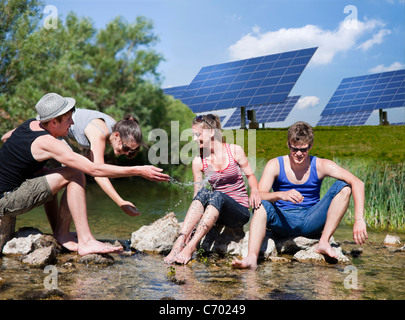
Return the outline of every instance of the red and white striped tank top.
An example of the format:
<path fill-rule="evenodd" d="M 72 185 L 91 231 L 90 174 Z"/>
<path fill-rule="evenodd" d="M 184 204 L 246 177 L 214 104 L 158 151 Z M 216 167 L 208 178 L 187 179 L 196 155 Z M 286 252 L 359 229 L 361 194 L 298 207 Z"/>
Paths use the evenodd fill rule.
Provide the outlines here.
<path fill-rule="evenodd" d="M 228 157 L 228 166 L 223 170 L 218 171 L 214 171 L 212 167 L 209 167 L 205 158 L 202 158 L 203 167 L 203 171 L 209 182 L 213 190 L 222 192 L 226 194 L 245 207 L 249 208 L 249 205 L 247 191 L 243 179 L 242 172 L 238 164 L 234 158 L 231 152 L 229 144 L 225 144 Z"/>

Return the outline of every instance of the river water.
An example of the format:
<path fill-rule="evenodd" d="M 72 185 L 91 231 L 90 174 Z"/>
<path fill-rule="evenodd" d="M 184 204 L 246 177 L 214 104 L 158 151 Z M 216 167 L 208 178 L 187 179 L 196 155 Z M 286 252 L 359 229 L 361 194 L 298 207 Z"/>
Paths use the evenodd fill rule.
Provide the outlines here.
<path fill-rule="evenodd" d="M 353 243 L 350 226 L 341 225 L 335 234 L 335 239 L 342 247 L 352 261 L 351 265 L 328 265 L 291 261 L 279 263 L 273 262 L 261 262 L 257 270 L 237 270 L 230 267 L 231 258 L 211 258 L 206 261 L 193 261 L 186 266 L 177 265 L 170 268 L 163 263 L 163 256 L 128 251 L 123 254 L 112 254 L 115 263 L 104 267 L 69 262 L 78 257 L 74 254 L 63 254 L 56 266 L 58 292 L 46 296 L 45 284 L 47 275 L 42 268 L 29 268 L 14 258 L 3 256 L 0 260 L 0 300 L 11 299 L 36 299 L 49 298 L 53 299 L 128 300 L 153 300 L 166 299 L 189 300 L 243 300 L 247 299 L 262 300 L 305 300 L 309 299 L 344 300 L 354 299 L 405 300 L 405 253 L 383 246 L 383 240 L 386 234 L 396 234 L 388 231 L 380 232 L 369 230 L 369 240 L 362 248 L 362 253 L 357 257 L 350 256 L 350 250 L 360 248 Z M 92 232 L 98 239 L 113 239 L 128 240 L 133 232 L 145 224 L 149 224 L 173 210 L 179 220 L 183 220 L 193 193 L 192 187 L 187 187 L 150 182 L 136 178 L 132 179 L 114 180 L 114 185 L 123 198 L 133 202 L 143 214 L 137 217 L 128 217 L 105 195 L 95 183 L 89 183 L 86 190 L 89 221 Z M 17 227 L 30 226 L 36 227 L 46 233 L 51 233 L 42 207 L 21 216 L 17 220 Z M 398 234 L 404 244 L 405 234 Z"/>

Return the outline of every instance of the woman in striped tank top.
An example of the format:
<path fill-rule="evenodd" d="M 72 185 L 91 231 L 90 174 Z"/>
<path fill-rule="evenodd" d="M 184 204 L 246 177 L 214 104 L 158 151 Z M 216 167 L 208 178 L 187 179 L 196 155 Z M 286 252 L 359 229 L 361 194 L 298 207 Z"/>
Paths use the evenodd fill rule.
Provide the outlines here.
<path fill-rule="evenodd" d="M 220 120 L 216 115 L 209 114 L 196 117 L 193 121 L 192 128 L 194 139 L 199 145 L 201 155 L 193 160 L 192 167 L 195 185 L 194 190 L 194 197 L 181 228 L 180 234 L 169 255 L 165 258 L 165 262 L 170 263 L 175 262 L 183 264 L 187 264 L 200 241 L 216 223 L 231 227 L 241 227 L 249 221 L 250 215 L 249 206 L 259 208 L 261 201 L 258 191 L 258 183 L 245 154 L 240 146 L 223 143 Z M 247 178 L 251 193 L 249 198 L 244 184 L 242 172 Z M 203 188 L 203 175 L 207 178 L 211 188 Z"/>

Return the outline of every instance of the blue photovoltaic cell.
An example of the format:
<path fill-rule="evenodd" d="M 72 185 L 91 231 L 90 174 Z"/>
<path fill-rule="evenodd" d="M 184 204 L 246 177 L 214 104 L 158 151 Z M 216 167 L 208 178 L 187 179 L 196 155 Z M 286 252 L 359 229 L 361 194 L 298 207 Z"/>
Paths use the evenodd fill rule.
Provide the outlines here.
<path fill-rule="evenodd" d="M 164 94 L 168 95 L 172 95 L 175 99 L 180 99 L 183 94 L 184 90 L 189 86 L 187 85 L 183 86 L 180 86 L 167 88 L 163 89 Z"/>
<path fill-rule="evenodd" d="M 387 72 L 361 76 L 348 78 L 343 79 L 321 114 L 321 116 L 366 111 L 380 109 L 405 107 L 405 69 L 401 70 Z"/>
<path fill-rule="evenodd" d="M 363 111 L 348 113 L 336 114 L 321 116 L 321 118 L 317 124 L 317 126 L 357 126 L 364 125 L 369 118 L 373 111 L 372 110 Z"/>
<path fill-rule="evenodd" d="M 190 84 L 184 90 L 182 96 L 178 98 L 185 104 L 195 113 L 202 113 L 214 110 L 260 105 L 283 102 L 287 97 L 301 74 L 315 52 L 317 48 L 305 49 L 242 60 L 221 64 L 203 67 Z"/>
<path fill-rule="evenodd" d="M 275 104 L 257 106 L 253 108 L 254 107 L 246 107 L 246 111 L 252 109 L 256 110 L 256 121 L 259 123 L 267 123 L 272 122 L 285 121 L 285 120 L 297 102 L 299 100 L 300 96 L 287 97 L 287 98 L 284 102 Z M 240 109 L 236 107 L 236 109 L 225 125 L 224 127 L 240 127 L 241 123 Z M 246 123 L 248 123 L 248 119 L 246 117 Z"/>

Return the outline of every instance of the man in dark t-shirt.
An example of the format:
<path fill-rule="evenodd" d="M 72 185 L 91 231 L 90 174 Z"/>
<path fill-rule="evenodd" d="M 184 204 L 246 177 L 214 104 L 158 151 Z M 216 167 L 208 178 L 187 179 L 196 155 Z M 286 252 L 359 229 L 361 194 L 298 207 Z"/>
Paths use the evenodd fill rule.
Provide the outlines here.
<path fill-rule="evenodd" d="M 56 138 L 67 135 L 69 127 L 73 124 L 72 115 L 74 111 L 75 102 L 74 98 L 67 98 L 54 93 L 48 93 L 40 99 L 36 106 L 38 114 L 37 119 L 30 119 L 14 130 L 0 150 L 0 218 L 15 216 L 26 212 L 46 202 L 62 189 L 66 188 L 66 197 L 62 197 L 58 214 L 58 223 L 53 234 L 60 244 L 70 250 L 77 251 L 81 255 L 96 253 L 114 252 L 123 249 L 96 240 L 91 233 L 87 219 L 87 212 L 85 196 L 85 173 L 92 176 L 112 177 L 123 177 L 139 175 L 153 181 L 168 181 L 169 177 L 161 172 L 161 169 L 151 166 L 140 166 L 122 167 L 104 164 L 97 164 L 74 152 L 62 141 Z M 54 159 L 65 166 L 53 169 L 39 175 L 40 171 L 48 159 Z M 77 231 L 77 241 L 69 231 L 70 217 L 72 217 Z"/>

